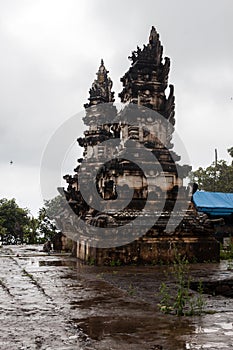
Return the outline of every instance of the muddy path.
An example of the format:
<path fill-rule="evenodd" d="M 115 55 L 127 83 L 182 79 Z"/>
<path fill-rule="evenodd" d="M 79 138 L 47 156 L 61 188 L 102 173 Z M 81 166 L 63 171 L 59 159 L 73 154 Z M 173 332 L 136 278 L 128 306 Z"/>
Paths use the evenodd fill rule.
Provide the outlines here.
<path fill-rule="evenodd" d="M 232 298 L 227 297 L 220 293 L 216 295 L 205 294 L 206 307 L 209 313 L 193 317 L 179 317 L 162 314 L 158 308 L 159 297 L 158 293 L 161 282 L 167 280 L 170 267 L 164 266 L 98 267 L 84 265 L 67 255 L 47 255 L 41 252 L 41 246 L 13 246 L 0 248 L 0 320 L 1 324 L 0 349 L 18 350 L 29 349 L 52 349 L 115 350 L 119 349 L 146 350 L 161 349 L 165 350 L 200 349 L 233 349 L 233 307 Z M 225 280 L 233 281 L 233 272 L 225 262 L 218 264 L 191 265 L 190 269 L 194 282 L 201 278 L 212 286 L 215 281 Z M 227 286 L 222 287 L 223 292 Z"/>

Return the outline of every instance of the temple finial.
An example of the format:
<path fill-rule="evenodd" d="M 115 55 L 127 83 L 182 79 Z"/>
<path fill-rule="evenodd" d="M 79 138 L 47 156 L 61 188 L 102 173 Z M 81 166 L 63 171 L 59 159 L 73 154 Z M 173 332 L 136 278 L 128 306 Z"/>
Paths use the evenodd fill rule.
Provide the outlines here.
<path fill-rule="evenodd" d="M 89 100 L 90 102 L 89 103 L 84 105 L 86 107 L 85 108 L 101 103 L 105 103 L 114 102 L 114 92 L 111 91 L 112 87 L 112 81 L 109 77 L 108 75 L 109 71 L 105 68 L 104 61 L 105 60 L 101 59 L 101 63 L 99 67 L 97 74 L 96 72 L 97 78 L 98 79 L 95 79 L 89 92 L 90 94 Z"/>
<path fill-rule="evenodd" d="M 109 71 L 107 71 L 104 65 L 104 61 L 105 60 L 101 59 L 101 63 L 98 71 L 96 74 L 97 74 L 97 79 L 99 83 L 103 83 L 107 78 L 108 80 L 107 73 L 108 75 Z"/>
<path fill-rule="evenodd" d="M 156 30 L 154 26 L 152 26 L 152 27 L 149 38 L 149 42 L 151 45 L 155 44 L 158 40 L 159 39 L 159 35 Z"/>
<path fill-rule="evenodd" d="M 171 122 L 172 126 L 175 122 L 174 115 L 174 107 L 175 109 L 173 89 L 172 88 L 168 99 L 165 92 L 168 84 L 168 78 L 170 67 L 170 59 L 165 57 L 165 61 L 163 58 L 163 47 L 159 39 L 159 35 L 154 26 L 152 26 L 149 37 L 149 43 L 141 49 L 137 46 L 137 50 L 133 51 L 131 57 L 129 57 L 132 62 L 132 66 L 130 68 L 121 79 L 124 89 L 119 95 L 122 103 L 132 103 L 152 109 L 158 112 Z M 147 84 L 149 80 L 151 84 Z"/>

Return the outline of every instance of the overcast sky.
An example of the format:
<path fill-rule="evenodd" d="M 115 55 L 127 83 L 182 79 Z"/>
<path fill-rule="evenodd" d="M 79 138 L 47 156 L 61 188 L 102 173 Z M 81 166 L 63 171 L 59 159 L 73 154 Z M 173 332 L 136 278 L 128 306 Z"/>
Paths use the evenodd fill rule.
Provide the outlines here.
<path fill-rule="evenodd" d="M 58 127 L 72 116 L 83 110 L 83 105 L 87 100 L 89 91 L 102 57 L 114 83 L 113 88 L 117 95 L 122 89 L 120 79 L 129 68 L 130 62 L 127 58 L 136 47 L 148 43 L 148 37 L 152 24 L 159 31 L 165 55 L 171 58 L 170 83 L 175 84 L 176 108 L 176 130 L 186 146 L 193 168 L 210 164 L 214 158 L 214 149 L 217 148 L 219 158 L 229 159 L 226 149 L 233 145 L 232 133 L 233 129 L 233 0 L 212 1 L 162 0 L 117 0 L 0 0 L 0 41 L 1 45 L 0 66 L 0 128 L 1 132 L 0 145 L 0 197 L 15 198 L 20 205 L 29 208 L 34 216 L 43 203 L 40 193 L 40 163 L 44 149 Z M 74 158 L 66 162 L 61 172 L 72 174 L 76 164 Z M 81 136 L 84 129 L 81 118 L 76 137 Z M 77 145 L 76 152 L 77 158 L 81 155 Z"/>

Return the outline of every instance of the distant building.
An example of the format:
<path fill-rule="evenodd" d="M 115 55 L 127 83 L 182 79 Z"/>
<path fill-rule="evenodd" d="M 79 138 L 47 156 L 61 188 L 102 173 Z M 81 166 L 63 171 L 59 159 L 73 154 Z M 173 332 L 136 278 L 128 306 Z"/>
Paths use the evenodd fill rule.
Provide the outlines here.
<path fill-rule="evenodd" d="M 212 192 L 202 191 L 196 191 L 193 196 L 193 201 L 198 212 L 206 214 L 211 219 L 214 226 L 214 235 L 220 242 L 224 243 L 225 238 L 233 237 L 233 193 Z"/>

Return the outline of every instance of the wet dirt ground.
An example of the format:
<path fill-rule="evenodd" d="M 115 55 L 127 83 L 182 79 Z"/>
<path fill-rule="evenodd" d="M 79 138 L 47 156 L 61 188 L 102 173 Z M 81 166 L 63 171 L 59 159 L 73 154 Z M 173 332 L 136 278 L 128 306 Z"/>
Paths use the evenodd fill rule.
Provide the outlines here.
<path fill-rule="evenodd" d="M 41 251 L 41 246 L 5 246 L 0 248 L 0 350 L 46 349 L 73 350 L 77 349 L 90 350 L 151 350 L 161 349 L 165 350 L 200 349 L 222 350 L 233 349 L 233 307 L 232 298 L 221 295 L 214 296 L 205 294 L 205 308 L 208 312 L 200 316 L 183 316 L 165 315 L 161 313 L 157 305 L 159 301 L 159 287 L 162 281 L 166 281 L 170 267 L 164 266 L 134 266 L 100 267 L 83 265 L 77 260 L 67 255 L 55 254 L 47 255 Z M 225 261 L 218 264 L 196 264 L 190 265 L 191 279 L 213 282 L 227 279 L 229 281 L 233 280 L 233 271 Z"/>

